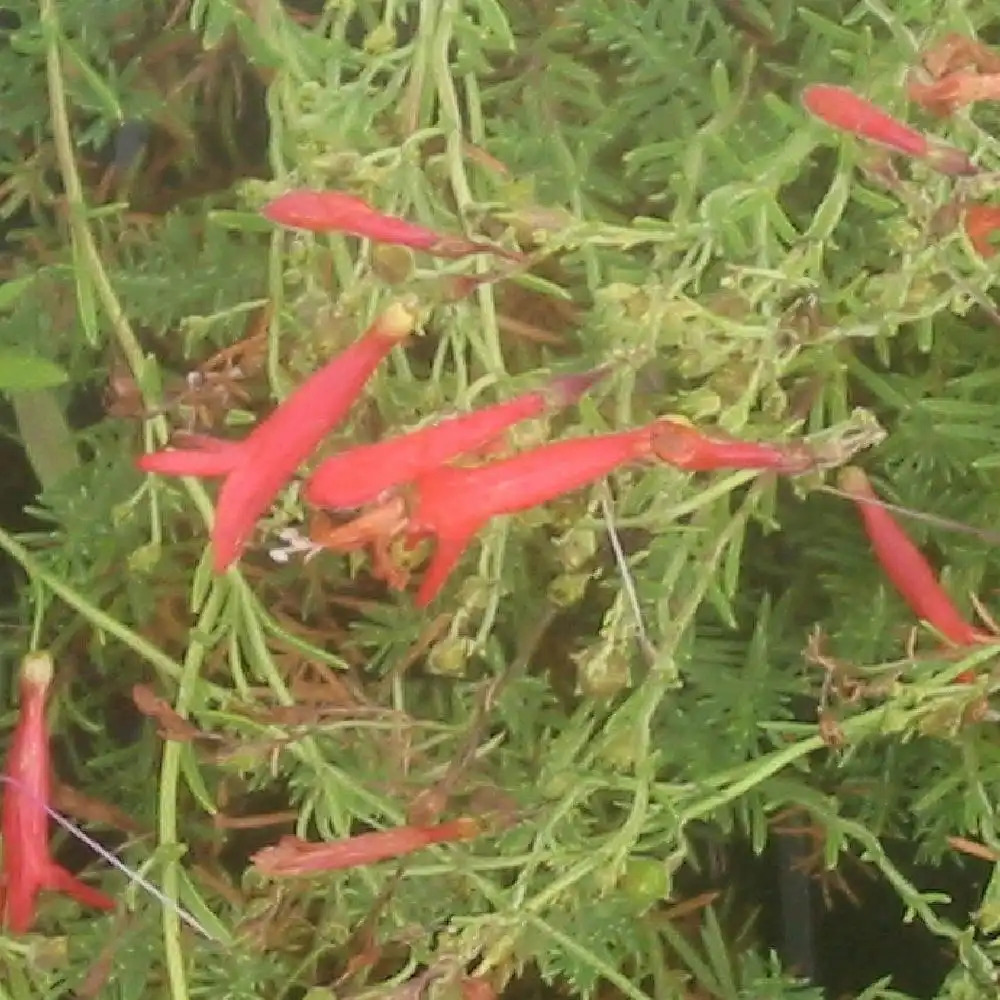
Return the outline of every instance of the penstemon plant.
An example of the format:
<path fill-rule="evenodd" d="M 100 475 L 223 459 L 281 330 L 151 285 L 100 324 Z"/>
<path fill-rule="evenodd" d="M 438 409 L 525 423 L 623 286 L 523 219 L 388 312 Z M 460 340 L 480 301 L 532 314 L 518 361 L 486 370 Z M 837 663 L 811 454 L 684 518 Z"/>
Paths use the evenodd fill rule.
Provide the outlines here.
<path fill-rule="evenodd" d="M 0 996 L 367 998 L 440 994 L 483 1000 L 508 990 L 653 999 L 992 996 L 998 957 L 994 630 L 991 626 L 1000 314 L 995 306 L 996 14 L 987 3 L 676 0 L 365 0 L 76 4 L 14 0 L 1 11 L 0 213 L 11 223 L 0 258 L 0 391 L 23 468 L 0 538 L 13 573 L 3 632 L 6 733 Z M 845 960 L 822 908 L 840 892 L 872 910 L 877 892 L 934 963 Z M 785 932 L 745 879 L 744 847 L 773 865 Z M 134 874 L 106 865 L 47 821 L 44 807 L 66 814 Z M 903 529 L 882 502 L 925 514 Z M 44 684 L 15 665 L 48 664 Z M 26 767 L 27 727 L 40 755 Z"/>

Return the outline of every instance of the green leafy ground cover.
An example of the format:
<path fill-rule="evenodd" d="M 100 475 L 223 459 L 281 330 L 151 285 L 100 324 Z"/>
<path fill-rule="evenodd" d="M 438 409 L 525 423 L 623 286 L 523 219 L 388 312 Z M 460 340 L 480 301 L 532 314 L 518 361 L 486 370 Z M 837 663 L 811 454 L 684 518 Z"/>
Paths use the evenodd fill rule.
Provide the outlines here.
<path fill-rule="evenodd" d="M 267 556 L 281 529 L 303 521 L 295 487 L 285 494 L 237 571 L 214 579 L 204 558 L 210 491 L 137 474 L 132 459 L 197 420 L 239 433 L 395 298 L 487 264 L 400 257 L 339 237 L 288 236 L 258 218 L 259 206 L 291 185 L 343 188 L 446 232 L 469 231 L 550 251 L 533 274 L 433 308 L 415 345 L 394 353 L 330 448 L 512 395 L 553 371 L 613 363 L 614 375 L 573 412 L 516 433 L 517 444 L 615 429 L 672 413 L 760 441 L 843 430 L 863 407 L 888 433 L 862 460 L 887 499 L 985 530 L 993 528 L 999 440 L 1000 331 L 989 313 L 997 267 L 931 223 L 956 194 L 954 181 L 905 163 L 903 201 L 859 169 L 868 151 L 806 119 L 797 96 L 807 81 L 843 82 L 904 114 L 903 74 L 943 31 L 997 37 L 997 14 L 988 2 L 634 0 L 341 2 L 295 12 L 272 0 L 5 4 L 17 16 L 0 57 L 0 205 L 14 219 L 0 289 L 0 390 L 41 487 L 30 532 L 0 531 L 0 546 L 20 569 L 3 636 L 5 719 L 14 722 L 16 662 L 29 647 L 51 648 L 60 672 L 52 719 L 61 779 L 88 798 L 64 806 L 206 926 L 210 940 L 75 846 L 64 849 L 123 902 L 122 914 L 99 917 L 52 897 L 32 938 L 0 938 L 0 996 L 359 998 L 459 990 L 460 971 L 491 985 L 574 996 L 820 998 L 762 946 L 753 908 L 721 879 L 713 905 L 693 905 L 686 881 L 731 836 L 764 850 L 787 810 L 816 832 L 816 877 L 838 870 L 865 902 L 866 880 L 888 887 L 949 972 L 940 997 L 993 996 L 997 883 L 990 866 L 964 861 L 975 903 L 959 907 L 900 867 L 896 844 L 930 865 L 955 857 L 954 836 L 995 849 L 999 753 L 995 725 L 968 719 L 990 684 L 988 647 L 973 654 L 983 681 L 965 689 L 950 684 L 961 665 L 940 653 L 883 581 L 849 503 L 802 481 L 645 468 L 486 530 L 429 612 L 371 580 L 365 562 L 329 554 L 279 565 Z M 247 871 L 251 851 L 292 830 L 314 840 L 396 825 L 429 788 L 445 794 L 448 813 L 484 816 L 485 837 L 375 867 L 279 883 Z M 995 608 L 996 550 L 985 538 L 909 522 L 964 608 L 973 593 Z M 207 414 L 184 395 L 184 375 L 255 328 L 262 315 L 267 346 L 234 395 L 207 396 Z M 912 117 L 994 169 L 1000 111 L 985 104 L 944 122 Z M 165 741 L 130 705 L 133 684 L 150 684 L 203 733 L 194 741 Z M 106 177 L 108 148 L 123 120 L 151 123 L 150 145 L 133 170 Z M 863 997 L 906 997 L 873 973 Z M 834 675 L 805 652 L 817 628 Z"/>

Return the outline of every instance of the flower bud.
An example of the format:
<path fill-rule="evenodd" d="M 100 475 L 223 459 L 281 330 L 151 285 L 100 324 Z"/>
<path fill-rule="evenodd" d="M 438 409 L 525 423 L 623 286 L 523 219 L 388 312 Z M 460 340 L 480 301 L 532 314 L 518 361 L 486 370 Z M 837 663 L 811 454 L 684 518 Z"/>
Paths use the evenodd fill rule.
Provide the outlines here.
<path fill-rule="evenodd" d="M 449 636 L 434 645 L 428 654 L 427 663 L 428 672 L 436 675 L 445 676 L 460 677 L 465 675 L 467 662 L 474 648 L 474 643 L 466 637 L 458 636 Z"/>
<path fill-rule="evenodd" d="M 567 608 L 579 603 L 584 597 L 588 584 L 595 574 L 591 572 L 585 573 L 572 573 L 562 574 L 550 582 L 548 589 L 548 598 L 556 607 Z"/>
<path fill-rule="evenodd" d="M 577 684 L 579 692 L 589 697 L 608 700 L 631 685 L 629 657 L 615 646 L 608 643 L 603 643 L 596 647 L 591 647 L 572 656 L 577 666 Z"/>

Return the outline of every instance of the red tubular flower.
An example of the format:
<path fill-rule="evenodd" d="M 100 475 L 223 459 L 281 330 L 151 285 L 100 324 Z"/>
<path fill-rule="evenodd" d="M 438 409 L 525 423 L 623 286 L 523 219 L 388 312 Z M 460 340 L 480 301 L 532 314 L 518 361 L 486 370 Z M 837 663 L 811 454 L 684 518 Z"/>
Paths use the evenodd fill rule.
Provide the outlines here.
<path fill-rule="evenodd" d="M 965 620 L 940 585 L 929 563 L 888 511 L 878 503 L 879 499 L 862 469 L 849 466 L 840 472 L 839 487 L 854 499 L 870 543 L 883 570 L 898 592 L 917 617 L 929 623 L 942 635 L 957 646 L 966 646 L 991 641 L 991 637 Z M 972 673 L 959 675 L 958 680 L 966 682 L 973 680 Z"/>
<path fill-rule="evenodd" d="M 932 142 L 923 134 L 895 118 L 879 107 L 846 87 L 826 84 L 814 84 L 806 87 L 802 93 L 802 102 L 807 111 L 831 126 L 908 156 L 923 160 L 934 169 L 949 175 L 968 175 L 979 172 L 965 154 L 955 148 L 940 146 Z"/>
<path fill-rule="evenodd" d="M 965 204 L 963 211 L 963 224 L 969 239 L 976 251 L 984 258 L 990 258 L 996 254 L 998 249 L 992 238 L 1000 228 L 1000 205 Z"/>
<path fill-rule="evenodd" d="M 136 464 L 142 471 L 171 476 L 188 476 L 210 478 L 228 475 L 239 465 L 245 454 L 244 442 L 235 442 L 204 435 L 183 433 L 174 435 L 173 440 L 184 443 L 185 447 L 176 448 L 145 454 L 138 459 Z"/>
<path fill-rule="evenodd" d="M 452 821 L 430 826 L 409 826 L 363 834 L 337 841 L 321 843 L 312 843 L 293 836 L 283 837 L 279 842 L 256 853 L 251 860 L 257 871 L 270 876 L 293 876 L 322 871 L 339 870 L 361 866 L 411 853 L 436 843 L 472 839 L 481 833 L 479 826 L 472 818 L 464 817 Z"/>
<path fill-rule="evenodd" d="M 887 147 L 911 157 L 921 158 L 927 155 L 931 144 L 926 136 L 895 118 L 879 107 L 846 87 L 824 84 L 806 86 L 802 93 L 803 106 L 812 114 L 833 127 Z"/>
<path fill-rule="evenodd" d="M 604 476 L 623 463 L 656 458 L 688 470 L 735 468 L 769 469 L 786 474 L 800 473 L 814 464 L 814 457 L 801 446 L 782 447 L 709 436 L 676 421 L 658 420 L 649 425 L 617 433 L 551 443 L 513 457 L 474 467 L 439 466 L 414 477 L 408 496 L 391 495 L 353 521 L 335 526 L 320 522 L 311 536 L 316 544 L 338 551 L 353 551 L 372 544 L 377 573 L 392 586 L 405 586 L 406 574 L 396 571 L 388 555 L 388 541 L 402 534 L 411 546 L 421 539 L 434 536 L 437 545 L 414 602 L 421 608 L 436 596 L 473 536 L 493 517 L 518 512 L 546 502 Z"/>
<path fill-rule="evenodd" d="M 799 449 L 710 437 L 674 420 L 659 420 L 649 425 L 618 433 L 552 443 L 500 462 L 472 468 L 443 467 L 415 480 L 415 498 L 406 529 L 410 540 L 432 535 L 438 540 L 434 555 L 414 601 L 419 607 L 426 606 L 437 594 L 472 537 L 492 517 L 528 509 L 605 476 L 619 465 L 642 459 L 656 458 L 687 470 L 732 469 L 771 469 L 785 473 L 802 472 L 812 464 L 811 456 Z"/>
<path fill-rule="evenodd" d="M 52 661 L 48 654 L 38 653 L 25 657 L 21 667 L 20 688 L 21 703 L 17 726 L 6 763 L 0 824 L 3 842 L 2 889 L 0 893 L 0 916 L 3 924 L 15 933 L 26 933 L 34 923 L 37 894 L 44 889 L 66 893 L 84 905 L 107 910 L 114 909 L 115 902 L 103 893 L 83 883 L 51 859 L 49 852 L 47 806 L 50 800 L 50 758 L 45 712 L 47 694 L 52 678 Z"/>
<path fill-rule="evenodd" d="M 268 203 L 261 211 L 266 218 L 283 226 L 317 232 L 341 232 L 379 242 L 409 247 L 443 257 L 459 257 L 482 252 L 491 253 L 513 260 L 522 260 L 524 256 L 493 245 L 441 234 L 403 219 L 379 212 L 360 198 L 343 192 L 297 189 L 286 193 Z"/>
<path fill-rule="evenodd" d="M 414 601 L 418 607 L 425 607 L 436 596 L 473 536 L 493 517 L 526 510 L 601 478 L 623 464 L 653 456 L 651 437 L 655 424 L 622 432 L 550 443 L 502 461 L 471 468 L 443 466 L 416 479 L 412 507 L 405 529 L 410 542 L 433 535 L 437 541 L 434 554 Z"/>
<path fill-rule="evenodd" d="M 140 457 L 136 465 L 145 471 L 177 475 L 226 476 L 217 501 L 212 537 L 215 572 L 224 572 L 239 556 L 259 517 L 263 515 L 277 494 L 323 438 L 345 416 L 371 374 L 387 354 L 413 331 L 415 315 L 398 303 L 382 314 L 362 337 L 311 376 L 241 442 L 234 443 L 198 436 L 193 450 L 170 450 Z"/>
<path fill-rule="evenodd" d="M 652 435 L 652 448 L 657 458 L 679 468 L 689 471 L 709 471 L 727 469 L 770 470 L 789 475 L 801 473 L 815 466 L 815 458 L 808 448 L 801 444 L 782 445 L 744 441 L 719 435 L 711 435 L 677 421 L 663 420 L 654 425 Z"/>
<path fill-rule="evenodd" d="M 591 372 L 555 378 L 544 389 L 519 396 L 511 400 L 442 421 L 418 430 L 340 452 L 322 463 L 308 480 L 303 496 L 312 505 L 338 509 L 356 508 L 378 499 L 388 489 L 409 482 L 458 456 L 476 452 L 498 437 L 513 424 L 574 402 L 607 372 L 605 368 Z"/>

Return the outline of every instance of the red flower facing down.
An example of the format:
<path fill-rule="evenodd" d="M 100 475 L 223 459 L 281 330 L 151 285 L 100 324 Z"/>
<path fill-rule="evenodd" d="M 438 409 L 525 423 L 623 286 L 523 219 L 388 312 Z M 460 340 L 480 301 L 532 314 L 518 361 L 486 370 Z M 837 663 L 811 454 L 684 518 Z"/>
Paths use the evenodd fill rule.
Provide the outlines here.
<path fill-rule="evenodd" d="M 649 425 L 620 433 L 556 442 L 506 460 L 474 468 L 441 468 L 416 481 L 416 500 L 406 528 L 411 539 L 432 535 L 438 540 L 434 556 L 415 598 L 417 606 L 426 606 L 438 592 L 471 539 L 491 517 L 526 510 L 602 478 L 619 466 L 638 460 L 657 459 L 692 472 L 725 469 L 772 469 L 787 473 L 799 473 L 809 466 L 800 456 L 773 445 L 711 437 L 676 421 L 659 420 Z"/>
<path fill-rule="evenodd" d="M 799 445 L 783 447 L 707 435 L 677 421 L 659 420 L 648 425 L 621 432 L 550 443 L 514 457 L 474 467 L 441 466 L 415 478 L 407 497 L 393 495 L 352 522 L 313 533 L 313 542 L 342 552 L 374 543 L 377 570 L 393 585 L 402 585 L 406 575 L 394 571 L 387 558 L 386 541 L 402 534 L 411 546 L 423 538 L 434 537 L 435 550 L 414 601 L 419 608 L 428 605 L 439 592 L 473 536 L 493 517 L 526 510 L 600 479 L 621 465 L 654 458 L 692 472 L 719 469 L 768 469 L 789 475 L 803 472 L 813 464 L 812 456 Z"/>
<path fill-rule="evenodd" d="M 910 157 L 922 160 L 935 170 L 948 175 L 968 175 L 977 173 L 978 169 L 961 150 L 931 142 L 928 137 L 895 118 L 879 107 L 846 87 L 816 83 L 805 88 L 802 93 L 802 102 L 807 111 L 830 126 L 883 146 Z"/>
<path fill-rule="evenodd" d="M 542 390 L 525 394 L 508 401 L 445 420 L 418 430 L 340 452 L 321 463 L 307 482 L 303 495 L 308 504 L 335 509 L 352 509 L 374 501 L 390 488 L 407 483 L 458 456 L 473 453 L 494 441 L 513 424 L 574 402 L 607 372 L 604 368 L 592 372 L 555 378 Z"/>
<path fill-rule="evenodd" d="M 854 499 L 871 546 L 884 573 L 916 616 L 932 625 L 940 634 L 958 647 L 993 641 L 992 637 L 966 621 L 939 583 L 930 564 L 888 511 L 878 502 L 879 498 L 863 471 L 856 467 L 847 467 L 841 471 L 839 484 L 841 489 Z M 964 673 L 957 680 L 970 683 L 974 678 L 971 673 Z"/>
<path fill-rule="evenodd" d="M 379 316 L 362 337 L 312 375 L 242 441 L 233 443 L 202 436 L 192 436 L 195 448 L 155 452 L 138 458 L 139 469 L 168 475 L 225 476 L 217 501 L 212 532 L 213 562 L 216 572 L 224 572 L 240 555 L 256 523 L 297 470 L 321 441 L 346 415 L 372 373 L 389 352 L 408 337 L 414 328 L 415 314 L 398 303 Z"/>
<path fill-rule="evenodd" d="M 51 859 L 49 851 L 47 806 L 50 800 L 50 760 L 45 708 L 53 671 L 51 658 L 45 652 L 27 655 L 22 663 L 20 683 L 21 703 L 17 726 L 6 763 L 0 824 L 3 842 L 2 884 L 0 888 L 0 917 L 4 926 L 19 934 L 29 931 L 35 920 L 37 895 L 42 889 L 66 893 L 84 905 L 106 910 L 114 909 L 115 902 L 103 893 L 85 884 Z"/>
<path fill-rule="evenodd" d="M 436 256 L 455 258 L 477 253 L 490 253 L 517 261 L 523 260 L 523 254 L 509 251 L 494 245 L 441 234 L 406 220 L 380 212 L 360 198 L 343 192 L 297 189 L 286 193 L 268 203 L 261 211 L 266 218 L 283 226 L 315 232 L 341 232 L 378 242 L 402 246 L 424 251 Z"/>

